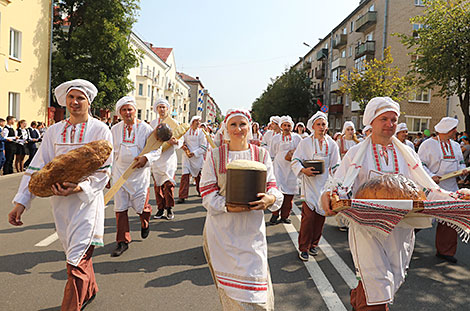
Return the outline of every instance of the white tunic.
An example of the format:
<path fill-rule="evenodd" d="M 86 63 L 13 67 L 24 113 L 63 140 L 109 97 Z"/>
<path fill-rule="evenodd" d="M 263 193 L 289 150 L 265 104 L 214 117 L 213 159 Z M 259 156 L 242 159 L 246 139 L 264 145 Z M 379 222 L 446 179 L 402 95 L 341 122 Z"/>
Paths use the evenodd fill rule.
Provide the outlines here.
<path fill-rule="evenodd" d="M 174 179 L 177 168 L 177 157 L 176 150 L 180 148 L 183 143 L 183 139 L 179 139 L 177 145 L 171 145 L 168 149 L 161 153 L 159 157 L 151 163 L 151 170 L 157 186 L 162 186 L 166 181 L 170 181 L 172 184 L 177 185 Z M 150 125 L 154 130 L 162 121 L 158 115 L 158 118 L 151 121 Z M 176 120 L 173 121 L 177 122 Z"/>
<path fill-rule="evenodd" d="M 67 262 L 73 266 L 77 266 L 90 245 L 103 245 L 104 223 L 104 202 L 103 191 L 109 179 L 113 156 L 111 155 L 103 166 L 85 180 L 79 183 L 82 191 L 68 196 L 50 196 L 57 233 L 66 254 Z M 89 117 L 87 122 L 73 126 L 65 120 L 53 125 L 45 132 L 41 145 L 21 181 L 18 192 L 13 200 L 14 204 L 19 203 L 30 209 L 31 201 L 35 196 L 30 193 L 28 187 L 31 174 L 41 169 L 55 157 L 82 146 L 87 143 L 98 140 L 107 140 L 112 144 L 112 136 L 108 127 L 99 120 Z"/>
<path fill-rule="evenodd" d="M 301 181 L 301 195 L 308 207 L 313 211 L 321 215 L 325 214 L 323 209 L 318 204 L 321 194 L 321 192 L 330 174 L 333 174 L 340 163 L 339 149 L 337 145 L 330 136 L 326 136 L 321 142 L 312 135 L 307 138 L 301 140 L 292 158 L 291 166 L 294 173 Z M 319 175 L 315 175 L 310 177 L 302 173 L 301 170 L 304 167 L 301 162 L 306 160 L 323 160 L 325 163 L 325 169 L 323 173 Z"/>
<path fill-rule="evenodd" d="M 112 171 L 112 179 L 113 185 L 134 161 L 134 158 L 138 156 L 145 146 L 147 139 L 153 131 L 151 126 L 137 119 L 130 133 L 127 129 L 124 122 L 122 121 L 112 127 L 111 130 L 113 137 L 113 141 L 114 163 Z M 144 155 L 148 160 L 145 167 L 136 169 L 124 184 L 118 191 L 115 196 L 114 211 L 119 212 L 126 211 L 131 206 L 137 213 L 141 214 L 143 210 L 147 193 L 150 183 L 150 163 L 158 158 L 160 154 L 160 149 L 149 152 Z"/>
<path fill-rule="evenodd" d="M 263 137 L 262 146 L 263 147 L 267 150 L 270 151 L 271 141 L 276 133 L 272 130 L 268 130 L 264 133 Z"/>
<path fill-rule="evenodd" d="M 214 142 L 217 147 L 218 147 L 222 145 L 224 141 L 224 132 L 223 127 L 222 127 L 216 132 Z"/>
<path fill-rule="evenodd" d="M 466 167 L 461 149 L 459 144 L 452 140 L 448 140 L 447 142 L 441 141 L 438 136 L 436 139 L 432 138 L 428 139 L 421 144 L 418 151 L 419 156 L 425 169 L 431 177 L 436 175 L 439 176 L 462 169 Z M 450 191 L 456 191 L 459 189 L 456 178 L 450 178 L 439 183 L 439 186 L 444 189 Z"/>
<path fill-rule="evenodd" d="M 261 133 L 259 131 L 256 133 L 251 134 L 253 135 L 253 139 L 250 140 L 249 143 L 259 146 L 261 146 L 263 137 Z"/>
<path fill-rule="evenodd" d="M 189 158 L 184 151 L 182 158 L 182 164 L 183 174 L 190 174 L 194 177 L 198 176 L 202 169 L 203 164 L 204 160 L 204 156 L 207 150 L 207 141 L 204 134 L 200 128 L 194 130 L 191 128 L 183 135 L 184 143 L 188 148 L 190 152 L 194 153 L 194 157 Z"/>
<path fill-rule="evenodd" d="M 275 135 L 271 142 L 272 157 L 274 155 L 273 167 L 274 165 L 274 173 L 276 177 L 278 187 L 280 191 L 284 194 L 288 194 L 292 195 L 298 193 L 297 175 L 292 171 L 291 166 L 291 162 L 285 159 L 286 154 L 291 150 L 296 149 L 298 145 L 302 139 L 299 134 L 293 133 L 289 134 L 291 135 L 285 136 L 282 134 Z"/>
<path fill-rule="evenodd" d="M 342 138 L 341 138 L 337 140 L 337 142 L 340 152 L 341 157 L 344 157 L 344 154 L 350 149 L 357 144 L 353 139 L 349 140 Z M 344 152 L 342 155 L 341 152 Z M 340 149 L 343 148 L 343 150 Z"/>
<path fill-rule="evenodd" d="M 413 219 L 413 224 L 405 217 L 384 241 L 362 229 L 358 224 L 351 222 L 349 230 L 349 244 L 358 277 L 362 280 L 368 305 L 391 303 L 394 295 L 404 281 L 414 247 L 414 227 L 430 227 L 430 220 L 426 218 Z M 386 173 L 399 173 L 408 178 L 412 179 L 411 168 L 405 160 L 403 156 L 394 145 L 384 148 L 383 146 L 370 143 L 370 150 L 366 152 L 362 163 L 354 163 L 362 166 L 352 187 L 353 198 L 357 190 L 362 184 L 371 178 Z M 346 173 L 362 144 L 368 144 L 367 140 L 351 148 L 343 159 L 334 176 L 336 180 L 344 180 Z M 428 199 L 444 199 L 451 199 L 446 192 L 432 192 L 428 195 Z M 414 151 L 410 150 L 415 160 L 419 161 L 418 155 Z M 388 157 L 388 164 L 385 160 L 385 153 Z"/>
<path fill-rule="evenodd" d="M 205 223 L 205 233 L 211 260 L 218 286 L 222 286 L 227 295 L 233 299 L 251 303 L 265 303 L 267 299 L 267 289 L 259 289 L 266 286 L 268 269 L 266 231 L 264 216 L 264 211 L 258 210 L 236 213 L 228 213 L 225 204 L 226 197 L 219 194 L 216 170 L 219 165 L 214 166 L 212 153 L 219 150 L 214 148 L 209 154 L 202 170 L 201 191 L 203 198 L 203 205 L 207 210 L 207 215 Z M 234 160 L 241 159 L 254 160 L 253 153 L 255 146 L 250 145 L 250 149 L 243 151 L 228 151 L 228 163 Z M 283 199 L 282 194 L 273 186 L 268 189 L 267 193 L 276 196 L 276 201 L 269 209 L 274 212 L 279 209 Z M 275 185 L 272 163 L 267 151 L 266 155 L 262 162 L 267 166 L 267 183 Z"/>
<path fill-rule="evenodd" d="M 405 140 L 405 144 L 411 148 L 413 149 L 411 150 L 415 150 L 414 144 L 410 141 L 407 139 Z"/>

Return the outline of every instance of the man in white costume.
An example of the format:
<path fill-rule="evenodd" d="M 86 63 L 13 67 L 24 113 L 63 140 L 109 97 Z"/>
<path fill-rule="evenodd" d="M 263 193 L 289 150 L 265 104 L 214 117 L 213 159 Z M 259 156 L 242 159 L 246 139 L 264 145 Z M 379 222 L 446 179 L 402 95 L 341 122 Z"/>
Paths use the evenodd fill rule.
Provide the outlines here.
<path fill-rule="evenodd" d="M 131 164 L 136 169 L 114 196 L 114 209 L 116 217 L 116 239 L 117 245 L 111 254 L 112 257 L 118 257 L 128 249 L 128 245 L 131 241 L 128 216 L 128 209 L 132 207 L 139 216 L 141 223 L 141 238 L 146 239 L 150 231 L 149 220 L 151 215 L 152 209 L 147 200 L 148 196 L 150 181 L 150 163 L 158 158 L 160 150 L 154 150 L 142 156 L 138 156 L 145 146 L 147 138 L 151 135 L 153 131 L 151 126 L 136 117 L 137 109 L 135 99 L 130 96 L 124 96 L 117 102 L 115 111 L 119 114 L 122 120 L 111 128 L 113 139 L 114 164 L 112 171 L 112 183 L 116 183 L 121 176 Z"/>
<path fill-rule="evenodd" d="M 204 232 L 204 250 L 221 302 L 223 310 L 274 310 L 274 298 L 267 257 L 267 250 L 266 229 L 264 219 L 264 210 L 269 208 L 272 212 L 280 208 L 282 200 L 282 194 L 277 190 L 271 160 L 267 150 L 248 143 L 251 138 L 251 116 L 247 110 L 228 110 L 225 120 L 225 137 L 229 142 L 216 149 L 212 149 L 204 163 L 201 181 L 201 193 L 203 200 L 203 205 L 207 210 Z M 267 165 L 267 178 L 266 193 L 258 193 L 259 201 L 250 202 L 251 207 L 226 205 L 225 190 L 227 173 L 227 164 L 238 159 L 257 161 Z"/>
<path fill-rule="evenodd" d="M 396 135 L 395 133 L 396 136 L 400 141 L 414 150 L 415 150 L 414 145 L 412 142 L 407 139 L 408 135 L 408 129 L 406 123 L 399 123 L 397 126 Z"/>
<path fill-rule="evenodd" d="M 301 194 L 303 199 L 302 206 L 302 214 L 301 223 L 298 240 L 299 246 L 299 258 L 304 261 L 308 261 L 309 255 L 316 256 L 318 252 L 317 248 L 322 234 L 323 227 L 325 220 L 325 213 L 319 204 L 321 192 L 330 174 L 333 174 L 340 163 L 339 149 L 336 143 L 330 136 L 326 134 L 328 127 L 327 115 L 319 111 L 308 120 L 307 125 L 312 134 L 299 143 L 293 155 L 291 164 L 292 170 L 297 177 L 301 180 Z M 302 162 L 306 160 L 323 160 L 325 170 L 321 174 L 313 168 L 307 168 L 303 166 Z"/>
<path fill-rule="evenodd" d="M 172 209 L 174 207 L 175 203 L 174 199 L 175 175 L 177 168 L 177 157 L 176 150 L 180 148 L 183 143 L 182 139 L 177 140 L 174 136 L 168 142 L 171 146 L 168 150 L 162 151 L 159 157 L 151 163 L 151 168 L 154 180 L 154 187 L 158 211 L 153 218 L 160 219 L 164 217 L 169 220 L 173 219 L 174 215 Z M 158 113 L 157 119 L 153 120 L 150 125 L 154 130 L 168 115 L 170 110 L 170 106 L 167 100 L 163 99 L 157 99 L 154 104 L 154 111 Z M 164 211 L 167 214 L 164 216 Z M 174 122 L 178 122 L 175 119 Z"/>
<path fill-rule="evenodd" d="M 453 200 L 451 193 L 440 189 L 426 173 L 417 154 L 412 150 L 401 143 L 394 136 L 400 112 L 399 104 L 388 97 L 375 97 L 366 106 L 363 119 L 364 125 L 372 125 L 372 134 L 364 141 L 350 149 L 343 159 L 334 176 L 335 183 L 341 183 L 334 191 L 338 191 L 340 198 L 347 198 L 350 194 L 354 198 L 356 191 L 363 183 L 371 178 L 384 174 L 400 174 L 414 181 L 422 189 L 426 189 L 428 200 Z M 359 281 L 358 287 L 351 291 L 351 304 L 355 310 L 388 310 L 388 303 L 393 302 L 394 296 L 404 280 L 414 247 L 414 228 L 426 228 L 431 226 L 431 220 L 427 218 L 414 217 L 402 219 L 384 241 L 380 239 L 366 230 L 362 230 L 361 225 L 351 222 L 349 229 L 349 244 Z M 331 210 L 330 192 L 326 191 L 321 195 L 322 207 L 326 210 L 328 215 L 333 214 Z"/>
<path fill-rule="evenodd" d="M 280 124 L 280 117 L 278 116 L 271 116 L 270 119 L 270 125 L 269 123 L 270 128 L 263 136 L 262 146 L 268 150 L 269 151 L 271 151 L 271 142 L 274 136 L 277 134 L 281 133 L 281 130 L 279 126 Z M 271 157 L 273 160 L 273 156 L 271 153 Z"/>
<path fill-rule="evenodd" d="M 182 174 L 180 183 L 178 203 L 183 203 L 188 198 L 190 177 L 191 176 L 195 179 L 197 192 L 200 193 L 199 188 L 200 176 L 204 160 L 204 156 L 207 150 L 207 142 L 204 134 L 201 128 L 199 128 L 201 117 L 199 116 L 193 116 L 190 123 L 190 128 L 183 137 L 184 142 L 182 148 L 184 152 L 182 156 Z"/>
<path fill-rule="evenodd" d="M 435 182 L 443 189 L 454 192 L 458 190 L 457 178 L 451 178 L 440 182 L 440 177 L 448 173 L 466 168 L 460 145 L 454 140 L 457 132 L 458 120 L 450 117 L 444 117 L 434 128 L 437 133 L 436 137 L 428 139 L 421 144 L 418 151 L 419 156 L 425 169 Z M 457 232 L 447 225 L 437 222 L 435 242 L 436 248 L 436 256 L 456 264 L 457 260 L 454 256 L 457 249 Z"/>
<path fill-rule="evenodd" d="M 78 184 L 66 182 L 52 186 L 53 195 L 50 200 L 52 206 L 56 230 L 65 252 L 67 261 L 67 283 L 65 287 L 61 311 L 78 311 L 94 298 L 98 290 L 96 282 L 91 258 L 95 245 L 103 246 L 104 222 L 104 200 L 103 191 L 109 179 L 112 161 L 112 154 L 103 166 Z M 54 91 L 58 104 L 70 111 L 70 118 L 53 125 L 45 132 L 42 143 L 21 181 L 18 192 L 13 200 L 14 208 L 9 214 L 9 222 L 16 226 L 22 226 L 21 215 L 31 207 L 31 202 L 34 197 L 28 189 L 31 174 L 39 170 L 57 156 L 96 140 L 107 140 L 112 144 L 112 136 L 110 130 L 105 124 L 89 115 L 90 106 L 98 91 L 94 85 L 86 80 L 77 79 L 60 84 Z"/>
<path fill-rule="evenodd" d="M 274 211 L 269 223 L 273 225 L 278 223 L 278 219 L 280 215 L 280 223 L 291 223 L 289 216 L 292 208 L 293 196 L 298 193 L 297 175 L 291 170 L 291 161 L 293 153 L 302 139 L 300 135 L 292 132 L 294 124 L 290 116 L 282 116 L 279 121 L 282 132 L 279 134 L 274 136 L 271 142 L 271 156 L 274 157 L 273 166 L 274 172 L 279 190 L 283 193 L 284 197 L 280 211 Z"/>

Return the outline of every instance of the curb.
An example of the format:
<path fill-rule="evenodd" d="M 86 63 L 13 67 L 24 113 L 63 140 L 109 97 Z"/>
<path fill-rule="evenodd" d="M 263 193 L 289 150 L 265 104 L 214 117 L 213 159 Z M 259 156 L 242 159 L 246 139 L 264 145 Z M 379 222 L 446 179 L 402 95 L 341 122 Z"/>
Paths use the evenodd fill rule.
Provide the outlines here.
<path fill-rule="evenodd" d="M 1 175 L 0 177 L 0 181 L 2 181 L 10 179 L 16 177 L 22 176 L 24 173 L 25 172 L 22 172 L 18 173 L 14 173 L 6 175 Z"/>

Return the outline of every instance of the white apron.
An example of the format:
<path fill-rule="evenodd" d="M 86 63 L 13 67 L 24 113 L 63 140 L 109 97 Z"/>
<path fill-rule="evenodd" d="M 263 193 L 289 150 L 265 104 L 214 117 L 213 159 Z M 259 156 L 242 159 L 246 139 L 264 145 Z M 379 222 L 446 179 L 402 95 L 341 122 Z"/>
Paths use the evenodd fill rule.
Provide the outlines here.
<path fill-rule="evenodd" d="M 190 174 L 194 177 L 198 176 L 202 169 L 204 161 L 204 156 L 207 149 L 206 144 L 206 140 L 203 132 L 199 129 L 194 130 L 190 129 L 184 136 L 184 142 L 190 151 L 195 155 L 190 158 L 183 152 L 182 161 L 183 174 Z"/>
<path fill-rule="evenodd" d="M 285 137 L 281 134 L 275 137 L 272 141 L 272 149 L 274 153 L 275 157 L 273 162 L 274 172 L 279 190 L 284 194 L 294 195 L 298 193 L 297 177 L 294 173 L 291 168 L 291 162 L 286 160 L 285 159 L 286 154 L 291 150 L 296 148 L 300 140 L 301 140 L 299 135 L 292 133 L 289 140 L 289 137 Z M 277 143 L 277 146 L 273 145 Z"/>
<path fill-rule="evenodd" d="M 442 156 L 440 160 L 437 172 L 433 172 L 438 176 L 442 176 L 449 173 L 459 170 L 459 163 L 455 155 L 453 158 L 448 158 L 446 159 L 441 149 L 440 151 Z M 456 178 L 452 178 L 439 182 L 439 186 L 444 189 L 450 191 L 455 191 L 459 190 Z M 449 148 L 453 148 L 451 143 L 449 140 Z M 438 138 L 439 145 L 441 143 L 439 136 Z"/>

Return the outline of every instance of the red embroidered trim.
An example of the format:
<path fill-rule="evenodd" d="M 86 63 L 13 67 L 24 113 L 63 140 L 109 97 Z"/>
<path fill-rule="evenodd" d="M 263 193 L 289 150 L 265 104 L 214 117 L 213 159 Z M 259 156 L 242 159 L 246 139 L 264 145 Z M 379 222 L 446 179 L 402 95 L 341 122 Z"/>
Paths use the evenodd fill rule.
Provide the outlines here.
<path fill-rule="evenodd" d="M 219 188 L 217 187 L 212 189 L 211 189 L 204 192 L 201 192 L 201 197 L 203 198 L 211 193 L 219 190 Z"/>
<path fill-rule="evenodd" d="M 228 114 L 227 115 L 224 120 L 225 123 L 231 115 L 236 114 L 243 114 L 249 121 L 250 122 L 252 121 L 251 116 L 247 113 L 243 111 L 239 110 L 235 110 L 233 111 Z"/>
<path fill-rule="evenodd" d="M 378 171 L 382 172 L 382 169 L 380 163 L 379 156 L 377 150 L 376 144 L 372 144 L 373 148 L 374 155 L 376 167 Z M 394 149 L 393 144 L 391 149 L 393 154 L 394 160 L 394 174 L 398 174 L 399 173 L 398 160 L 395 148 Z"/>
<path fill-rule="evenodd" d="M 449 142 L 444 142 L 440 141 L 441 150 L 442 150 L 444 160 L 445 159 L 455 159 L 455 155 L 451 144 L 449 140 Z M 449 156 L 445 150 L 444 145 L 447 145 L 449 147 L 450 151 L 450 155 Z"/>
<path fill-rule="evenodd" d="M 320 151 L 320 153 L 323 148 L 323 142 L 325 142 L 326 146 L 326 156 L 328 156 L 329 147 L 328 143 L 326 139 L 321 139 L 323 140 L 317 140 L 319 141 Z M 315 142 L 315 138 L 312 136 L 313 141 L 314 139 L 314 144 L 315 154 L 317 154 L 317 151 Z"/>

